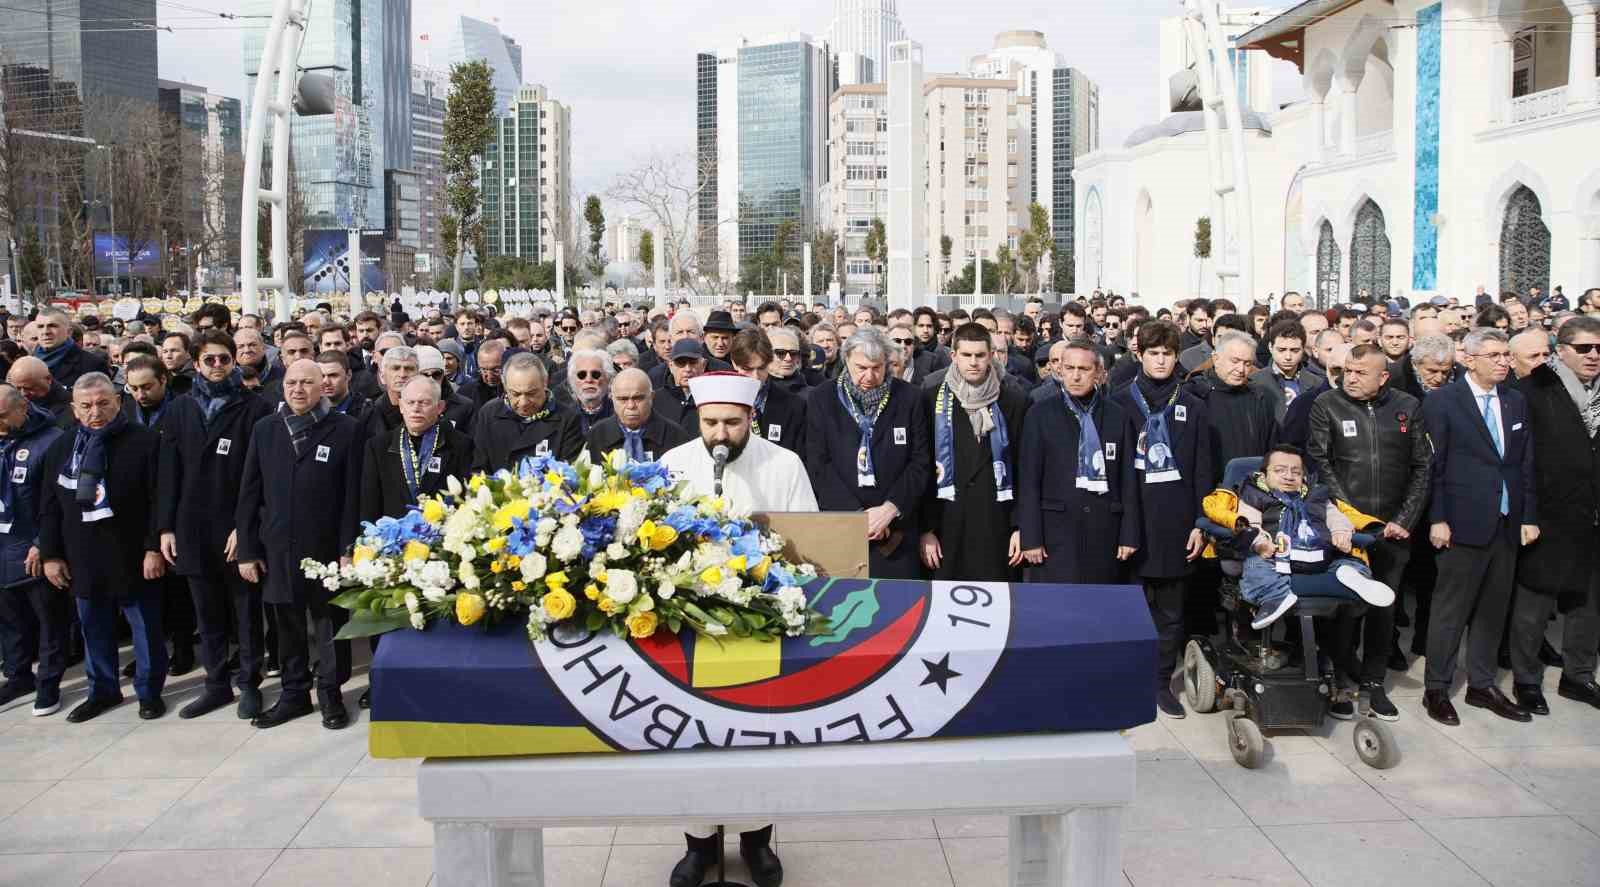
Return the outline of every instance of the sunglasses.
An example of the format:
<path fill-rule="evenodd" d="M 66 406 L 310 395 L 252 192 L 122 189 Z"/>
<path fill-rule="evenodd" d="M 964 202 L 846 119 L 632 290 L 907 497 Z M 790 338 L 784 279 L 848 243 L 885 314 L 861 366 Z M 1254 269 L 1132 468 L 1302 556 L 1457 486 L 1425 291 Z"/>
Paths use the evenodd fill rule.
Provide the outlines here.
<path fill-rule="evenodd" d="M 1586 355 L 1594 352 L 1600 348 L 1600 343 L 1584 343 L 1580 344 L 1574 343 L 1569 343 L 1564 346 L 1570 348 L 1575 352 L 1582 355 Z"/>
<path fill-rule="evenodd" d="M 895 338 L 891 340 L 896 345 L 907 346 L 912 345 L 914 340 L 910 338 Z"/>
<path fill-rule="evenodd" d="M 578 325 L 568 325 L 564 324 L 560 326 L 561 331 L 567 333 L 575 333 L 578 329 Z"/>
<path fill-rule="evenodd" d="M 774 349 L 773 352 L 776 359 L 785 360 L 797 359 L 801 352 L 797 350 L 787 349 Z"/>
<path fill-rule="evenodd" d="M 421 373 L 422 375 L 434 380 L 441 380 L 444 378 L 445 374 L 443 370 L 429 370 Z"/>
<path fill-rule="evenodd" d="M 226 354 L 212 354 L 203 356 L 201 360 L 202 364 L 207 366 L 216 367 L 229 366 L 233 361 L 233 357 Z"/>
<path fill-rule="evenodd" d="M 604 375 L 603 371 L 596 370 L 594 371 L 578 371 L 573 374 L 577 380 L 591 381 L 595 381 L 603 379 Z"/>

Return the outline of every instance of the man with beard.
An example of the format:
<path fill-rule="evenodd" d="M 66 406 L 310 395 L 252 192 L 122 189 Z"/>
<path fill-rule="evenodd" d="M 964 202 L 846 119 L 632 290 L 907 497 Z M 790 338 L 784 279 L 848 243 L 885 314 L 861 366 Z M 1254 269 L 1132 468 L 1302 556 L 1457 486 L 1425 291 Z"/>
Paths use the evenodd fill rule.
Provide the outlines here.
<path fill-rule="evenodd" d="M 770 331 L 746 329 L 735 336 L 729 353 L 731 361 L 739 374 L 756 380 L 760 385 L 753 404 L 752 433 L 756 436 L 780 445 L 799 455 L 804 453 L 804 436 L 806 425 L 806 401 L 777 383 L 770 375 L 774 351 L 767 334 L 788 332 L 774 326 Z"/>
<path fill-rule="evenodd" d="M 586 436 L 594 424 L 611 416 L 612 408 L 609 396 L 609 386 L 615 373 L 609 354 L 602 350 L 584 349 L 574 352 L 569 360 L 567 383 L 580 434 Z"/>
<path fill-rule="evenodd" d="M 0 685 L 0 707 L 33 692 L 34 698 L 32 713 L 36 718 L 53 714 L 60 708 L 59 684 L 66 667 L 68 636 L 72 622 L 67 597 L 42 580 L 36 539 L 42 501 L 55 481 L 44 474 L 45 456 L 62 433 L 50 411 L 31 403 L 13 386 L 0 385 L 0 656 L 4 661 L 5 684 Z"/>
<path fill-rule="evenodd" d="M 1010 581 L 1022 562 L 1022 548 L 1013 517 L 1017 457 L 1028 400 L 1023 388 L 1004 378 L 994 364 L 990 335 L 981 325 L 968 323 L 955 331 L 952 363 L 939 384 L 921 392 L 932 420 L 935 496 L 924 508 L 925 524 L 920 541 L 922 562 L 938 579 L 989 581 Z"/>
<path fill-rule="evenodd" d="M 908 383 L 889 376 L 892 342 L 876 327 L 863 327 L 847 340 L 842 350 L 843 369 L 835 383 L 816 387 L 808 395 L 805 463 L 823 510 L 866 511 L 870 575 L 876 578 L 921 578 L 920 513 L 922 500 L 932 476 L 931 426 L 920 392 Z"/>
<path fill-rule="evenodd" d="M 503 469 L 515 470 L 522 459 L 533 456 L 549 456 L 569 462 L 580 454 L 584 442 L 572 409 L 560 407 L 549 395 L 544 367 L 533 354 L 514 355 L 504 366 L 504 398 L 485 405 L 476 415 L 469 435 L 476 445 L 472 471 L 494 472 Z"/>
<path fill-rule="evenodd" d="M 1062 396 L 1033 402 L 1025 419 L 1019 455 L 1016 518 L 1031 582 L 1097 584 L 1119 582 L 1140 543 L 1141 525 L 1133 465 L 1134 443 L 1132 428 L 1120 406 L 1097 392 L 1104 370 L 1094 342 L 1085 338 L 1066 343 L 1058 371 Z"/>
<path fill-rule="evenodd" d="M 466 356 L 466 371 L 469 376 L 477 374 L 477 351 L 483 340 L 484 331 L 482 318 L 475 310 L 464 308 L 457 313 L 455 321 L 456 334 L 455 338 L 460 342 Z"/>
<path fill-rule="evenodd" d="M 1135 344 L 1141 368 L 1136 378 L 1113 396 L 1133 426 L 1135 485 L 1142 522 L 1142 543 L 1131 564 L 1142 583 L 1159 640 L 1156 680 L 1158 708 L 1170 717 L 1181 718 L 1186 713 L 1170 686 L 1184 640 L 1185 603 L 1196 563 L 1205 542 L 1195 524 L 1203 497 L 1213 489 L 1217 479 L 1205 403 L 1184 389 L 1176 375 L 1180 335 L 1177 326 L 1167 321 L 1148 321 L 1139 327 Z"/>
<path fill-rule="evenodd" d="M 699 321 L 692 310 L 685 308 L 674 314 L 669 323 L 669 337 L 671 345 L 665 362 L 657 365 L 649 370 L 653 384 L 659 389 L 668 385 L 675 376 L 669 371 L 679 342 L 687 340 L 694 342 L 705 365 L 702 371 L 732 371 L 732 366 L 726 360 L 727 346 L 731 346 L 732 332 L 724 330 L 718 332 L 722 355 L 715 354 L 711 347 L 709 331 L 703 330 Z M 713 312 L 713 316 L 721 313 L 725 319 L 727 312 Z M 721 326 L 732 326 L 728 323 Z"/>
<path fill-rule="evenodd" d="M 614 408 L 614 416 L 595 423 L 589 431 L 587 443 L 592 459 L 598 461 L 614 450 L 620 449 L 633 461 L 654 461 L 671 449 L 690 439 L 690 435 L 681 427 L 653 412 L 653 395 L 647 374 L 637 368 L 620 371 L 611 383 L 610 393 Z"/>
<path fill-rule="evenodd" d="M 169 332 L 162 334 L 158 351 L 161 360 L 167 371 L 167 387 L 177 394 L 185 394 L 192 385 L 195 372 L 194 362 L 191 355 L 191 341 L 187 334 L 180 332 Z"/>
<path fill-rule="evenodd" d="M 61 386 L 71 389 L 78 378 L 87 373 L 95 372 L 109 374 L 108 362 L 104 355 L 84 350 L 72 338 L 70 320 L 64 311 L 55 307 L 47 307 L 40 310 L 32 324 L 39 341 L 31 354 L 45 362 L 52 376 Z"/>
<path fill-rule="evenodd" d="M 336 413 L 321 395 L 321 372 L 315 361 L 301 360 L 289 367 L 284 378 L 284 404 L 274 413 L 259 419 L 251 430 L 236 512 L 236 552 L 240 576 L 249 584 L 264 584 L 263 601 L 274 608 L 282 670 L 282 693 L 273 705 L 250 722 L 259 729 L 273 728 L 311 713 L 313 642 L 316 662 L 315 682 L 325 729 L 338 730 L 350 724 L 340 687 L 350 678 L 350 643 L 334 639 L 345 617 L 321 582 L 307 578 L 299 566 L 306 557 L 324 563 L 338 561 L 359 534 L 359 496 L 363 453 L 368 437 L 355 419 Z"/>
<path fill-rule="evenodd" d="M 263 606 L 260 587 L 245 583 L 233 562 L 238 543 L 235 520 L 248 443 L 255 424 L 272 411 L 263 398 L 244 390 L 232 340 L 222 331 L 205 331 L 199 337 L 199 372 L 190 395 L 176 399 L 167 411 L 161 467 L 161 505 L 157 517 L 163 557 L 184 578 L 201 633 L 201 662 L 207 674 L 203 693 L 179 712 L 180 718 L 191 719 L 232 703 L 235 697 L 229 685 L 228 648 L 230 635 L 238 638 L 239 658 L 235 682 L 240 692 L 239 717 L 248 721 L 263 710 L 259 688 L 265 668 Z M 130 387 L 137 378 L 136 369 L 130 368 Z"/>
<path fill-rule="evenodd" d="M 688 384 L 689 380 L 706 372 L 708 363 L 698 342 L 685 338 L 674 343 L 665 367 L 667 383 L 657 386 L 653 407 L 654 411 L 675 424 L 687 429 L 694 426 L 692 392 Z"/>
<path fill-rule="evenodd" d="M 87 721 L 122 703 L 118 664 L 117 615 L 119 611 L 132 629 L 140 719 L 153 720 L 165 714 L 166 706 L 161 696 L 169 665 L 163 635 L 160 593 L 151 583 L 165 573 L 156 533 L 158 434 L 129 422 L 122 414 L 114 386 L 103 372 L 82 374 L 73 387 L 73 411 L 78 423 L 74 431 L 61 435 L 50 448 L 43 466 L 48 488 L 41 505 L 38 545 L 46 579 L 57 589 L 70 592 L 76 601 L 85 647 L 89 697 L 67 716 L 72 723 Z"/>
<path fill-rule="evenodd" d="M 913 328 L 915 336 L 915 352 L 913 360 L 923 365 L 918 374 L 918 378 L 922 378 L 949 365 L 952 359 L 950 350 L 938 342 L 939 325 L 937 312 L 931 307 L 921 306 L 913 314 Z"/>
<path fill-rule="evenodd" d="M 689 381 L 697 404 L 698 437 L 670 450 L 661 460 L 677 480 L 686 481 L 692 494 L 722 497 L 731 508 L 743 511 L 816 512 L 819 507 L 805 468 L 797 455 L 752 433 L 754 402 L 760 386 L 755 379 L 731 373 L 708 373 Z M 670 887 L 697 887 L 721 856 L 722 847 L 716 824 L 707 824 L 696 834 L 686 832 L 687 850 L 670 874 Z M 757 885 L 775 887 L 783 882 L 782 863 L 771 847 L 772 825 L 727 824 L 740 832 L 740 853 Z M 714 450 L 724 446 L 729 453 L 719 481 Z"/>
<path fill-rule="evenodd" d="M 1181 339 L 1180 365 L 1185 373 L 1192 372 L 1211 356 L 1213 348 L 1212 324 L 1214 317 L 1212 304 L 1204 299 L 1197 299 L 1190 302 L 1187 307 L 1187 318 L 1188 326 Z"/>

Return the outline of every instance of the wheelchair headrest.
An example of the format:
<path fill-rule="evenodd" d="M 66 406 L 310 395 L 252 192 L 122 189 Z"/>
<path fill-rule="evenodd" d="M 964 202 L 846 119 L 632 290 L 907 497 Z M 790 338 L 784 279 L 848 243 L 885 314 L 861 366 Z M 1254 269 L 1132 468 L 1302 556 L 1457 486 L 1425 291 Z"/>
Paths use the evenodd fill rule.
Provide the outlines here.
<path fill-rule="evenodd" d="M 1237 490 L 1251 475 L 1260 470 L 1263 462 L 1263 457 L 1241 457 L 1232 459 L 1226 464 L 1221 486 L 1230 489 Z"/>

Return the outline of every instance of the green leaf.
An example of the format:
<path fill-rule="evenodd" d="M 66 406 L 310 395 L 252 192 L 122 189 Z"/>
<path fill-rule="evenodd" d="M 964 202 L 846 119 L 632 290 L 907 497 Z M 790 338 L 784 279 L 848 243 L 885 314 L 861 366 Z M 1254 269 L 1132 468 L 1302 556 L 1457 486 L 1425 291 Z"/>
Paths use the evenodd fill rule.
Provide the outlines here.
<path fill-rule="evenodd" d="M 850 593 L 839 603 L 834 606 L 829 616 L 831 627 L 829 632 L 813 638 L 809 644 L 813 647 L 842 642 L 856 630 L 869 627 L 880 609 L 874 587 L 870 585 Z"/>
<path fill-rule="evenodd" d="M 340 608 L 350 610 L 364 609 L 366 605 L 363 599 L 367 593 L 365 589 L 354 589 L 342 593 L 330 599 L 329 603 Z"/>
<path fill-rule="evenodd" d="M 597 610 L 593 610 L 588 615 L 585 622 L 587 630 L 594 632 L 598 631 L 605 625 L 607 620 L 605 615 Z"/>
<path fill-rule="evenodd" d="M 375 613 L 369 610 L 359 610 L 352 612 L 351 617 L 335 636 L 339 641 L 373 636 L 410 627 L 409 613 L 402 608 L 385 610 L 379 613 Z"/>

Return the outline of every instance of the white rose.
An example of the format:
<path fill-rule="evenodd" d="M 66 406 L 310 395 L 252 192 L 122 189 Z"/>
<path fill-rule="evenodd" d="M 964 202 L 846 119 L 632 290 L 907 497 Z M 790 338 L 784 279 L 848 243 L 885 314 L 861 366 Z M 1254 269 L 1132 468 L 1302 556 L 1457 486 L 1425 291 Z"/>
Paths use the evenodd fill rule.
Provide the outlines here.
<path fill-rule="evenodd" d="M 558 561 L 569 562 L 575 559 L 581 554 L 584 542 L 582 534 L 576 527 L 562 527 L 555 535 L 552 542 L 552 552 Z"/>
<path fill-rule="evenodd" d="M 676 591 L 675 585 L 670 581 L 666 579 L 662 579 L 659 584 L 657 589 L 656 596 L 663 600 L 668 600 L 672 598 Z"/>
<path fill-rule="evenodd" d="M 608 571 L 605 592 L 606 596 L 618 604 L 626 604 L 632 601 L 638 594 L 638 586 L 636 578 L 631 571 L 613 569 Z"/>
<path fill-rule="evenodd" d="M 544 517 L 539 519 L 535 529 L 537 534 L 544 535 L 552 535 L 558 527 L 558 523 L 555 519 L 548 517 Z"/>
<path fill-rule="evenodd" d="M 412 628 L 419 631 L 424 630 L 426 626 L 425 617 L 419 612 L 415 612 L 410 615 L 410 623 Z"/>
<path fill-rule="evenodd" d="M 607 548 L 605 553 L 608 560 L 618 561 L 626 559 L 629 553 L 626 547 L 618 542 L 612 542 Z"/>
<path fill-rule="evenodd" d="M 547 572 L 547 560 L 542 554 L 531 553 L 522 558 L 520 569 L 523 580 L 530 583 L 542 578 Z"/>

